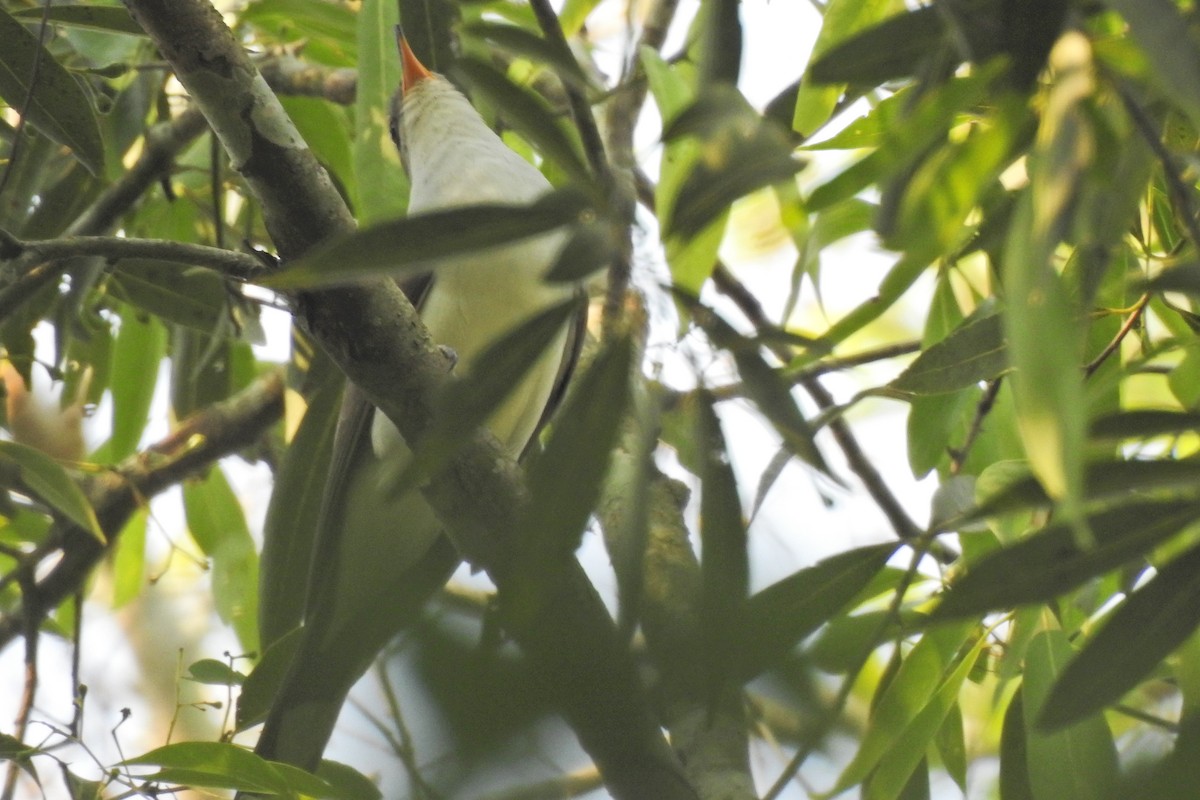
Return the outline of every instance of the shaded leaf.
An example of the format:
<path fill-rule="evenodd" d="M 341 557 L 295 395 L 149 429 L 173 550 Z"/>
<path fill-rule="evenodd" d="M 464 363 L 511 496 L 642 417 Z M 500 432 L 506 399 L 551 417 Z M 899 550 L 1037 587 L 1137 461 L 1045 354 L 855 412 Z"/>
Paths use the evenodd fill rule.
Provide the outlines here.
<path fill-rule="evenodd" d="M 1051 687 L 1074 654 L 1064 631 L 1053 629 L 1038 632 L 1028 644 L 1024 675 L 1024 694 L 1029 782 L 1033 796 L 1039 800 L 1098 800 L 1111 798 L 1118 785 L 1117 755 L 1112 736 L 1102 716 L 1095 715 L 1066 729 L 1050 734 L 1041 733 L 1033 724 L 1040 714 Z"/>
<path fill-rule="evenodd" d="M 897 548 L 895 544 L 883 544 L 854 549 L 828 558 L 811 567 L 805 568 L 751 596 L 746 606 L 745 620 L 738 635 L 739 643 L 735 649 L 738 675 L 747 680 L 768 668 L 855 598 L 880 571 Z"/>
<path fill-rule="evenodd" d="M 293 658 L 303 639 L 304 628 L 298 626 L 287 632 L 277 636 L 269 643 L 255 667 L 246 678 L 238 695 L 235 719 L 238 732 L 245 730 L 264 721 L 279 690 L 283 685 L 291 666 Z"/>
<path fill-rule="evenodd" d="M 1200 124 L 1200 51 L 1191 35 L 1189 23 L 1175 3 L 1170 0 L 1107 0 L 1107 4 L 1120 13 L 1128 23 L 1132 37 L 1140 46 L 1156 75 L 1171 97 L 1187 114 L 1194 124 Z"/>
<path fill-rule="evenodd" d="M 246 676 L 232 668 L 228 663 L 213 659 L 202 659 L 189 666 L 187 679 L 206 685 L 239 686 L 244 683 Z"/>
<path fill-rule="evenodd" d="M 289 765 L 266 761 L 251 751 L 241 746 L 224 742 L 181 742 L 154 749 L 142 755 L 122 762 L 124 766 L 152 766 L 160 768 L 157 772 L 143 778 L 159 782 L 200 787 L 223 788 L 282 795 L 301 793 L 317 798 L 331 798 L 337 796 L 332 787 L 320 779 Z"/>
<path fill-rule="evenodd" d="M 133 453 L 141 441 L 149 416 L 150 405 L 154 394 L 161 361 L 167 350 L 167 331 L 157 319 L 126 305 L 121 312 L 121 322 L 113 347 L 109 383 L 112 401 L 112 425 L 110 438 L 93 456 L 94 460 L 116 462 Z"/>
<path fill-rule="evenodd" d="M 926 6 L 890 17 L 839 41 L 819 54 L 808 70 L 811 80 L 818 84 L 851 83 L 876 86 L 894 79 L 914 75 L 922 63 L 946 45 L 944 17 L 935 6 Z"/>
<path fill-rule="evenodd" d="M 596 88 L 579 63 L 570 53 L 564 53 L 544 38 L 541 34 L 517 25 L 491 22 L 485 19 L 478 19 L 462 25 L 459 29 L 461 34 L 480 38 L 514 54 L 551 67 L 559 77 L 581 89 L 590 90 Z"/>
<path fill-rule="evenodd" d="M 1052 524 L 1009 547 L 996 551 L 971 567 L 959 580 L 952 584 L 933 614 L 933 618 L 973 617 L 990 611 L 1052 600 L 1090 579 L 1146 554 L 1154 547 L 1194 522 L 1200 513 L 1200 503 L 1183 501 L 1152 502 L 1143 500 L 1089 515 L 1087 522 L 1095 540 L 1094 545 L 1082 548 L 1076 543 L 1070 522 Z"/>
<path fill-rule="evenodd" d="M 0 9 L 0 38 L 5 44 L 0 50 L 0 97 L 27 118 L 28 122 L 52 140 L 69 148 L 74 156 L 95 176 L 102 176 L 104 167 L 104 148 L 100 131 L 89 96 L 71 74 L 39 43 L 38 39 L 5 9 Z"/>
<path fill-rule="evenodd" d="M 167 321 L 175 322 L 204 333 L 213 334 L 228 313 L 229 292 L 223 279 L 211 270 L 197 268 L 189 269 L 176 263 L 146 259 L 122 259 L 114 268 L 110 286 L 114 295 Z"/>
<path fill-rule="evenodd" d="M 147 584 L 145 569 L 145 550 L 147 527 L 149 513 L 147 508 L 141 507 L 130 516 L 117 538 L 112 562 L 113 580 L 113 595 L 112 604 L 114 609 L 120 608 L 138 597 Z"/>
<path fill-rule="evenodd" d="M 618 244 L 614 237 L 613 227 L 603 222 L 586 222 L 576 226 L 563 246 L 544 278 L 549 282 L 580 282 L 609 265 L 618 254 Z"/>
<path fill-rule="evenodd" d="M 136 35 L 145 35 L 144 31 L 123 7 L 117 6 L 87 5 L 73 5 L 65 6 L 53 5 L 48 9 L 47 17 L 51 22 L 68 26 L 90 29 L 113 33 Z M 12 16 L 31 22 L 38 22 L 43 16 L 43 8 L 28 8 L 14 11 Z"/>
<path fill-rule="evenodd" d="M 995 378 L 1004 372 L 1008 367 L 1003 326 L 1003 317 L 999 314 L 992 314 L 964 322 L 941 341 L 925 350 L 889 385 L 895 390 L 916 394 L 938 394 L 958 391 Z"/>
<path fill-rule="evenodd" d="M 318 768 L 316 775 L 334 788 L 337 797 L 343 800 L 380 800 L 382 795 L 378 786 L 371 780 L 355 769 L 347 765 L 334 761 L 323 759 Z"/>
<path fill-rule="evenodd" d="M 356 232 L 316 249 L 313 253 L 258 281 L 263 285 L 279 289 L 326 286 L 354 281 L 369 275 L 389 275 L 396 278 L 437 267 L 441 260 L 528 238 L 576 221 L 587 205 L 578 192 L 568 189 L 552 191 L 531 205 L 482 204 L 426 213 L 388 222 Z"/>
<path fill-rule="evenodd" d="M 1106 439 L 1147 438 L 1165 435 L 1177 435 L 1200 430 L 1200 412 L 1165 409 L 1134 409 L 1115 413 L 1094 420 L 1089 431 L 1093 438 Z"/>
<path fill-rule="evenodd" d="M 239 19 L 273 35 L 280 42 L 305 41 L 304 54 L 307 59 L 335 66 L 354 66 L 359 62 L 356 41 L 356 14 L 348 7 L 317 0 L 253 0 L 240 11 Z"/>
<path fill-rule="evenodd" d="M 107 543 L 94 510 L 83 491 L 66 470 L 53 459 L 36 449 L 10 441 L 0 441 L 0 458 L 15 464 L 20 470 L 21 479 L 39 499 L 93 536 L 98 542 Z"/>
<path fill-rule="evenodd" d="M 1127 598 L 1106 621 L 1101 629 L 1088 639 L 1080 652 L 1059 675 L 1043 705 L 1037 723 L 1040 729 L 1052 731 L 1100 711 L 1129 692 L 1192 634 L 1200 623 L 1200 546 L 1185 552 L 1160 569 L 1157 575 Z"/>
<path fill-rule="evenodd" d="M 463 79 L 472 92 L 481 96 L 500 113 L 508 124 L 535 147 L 543 156 L 554 163 L 573 179 L 584 185 L 591 183 L 590 171 L 576 142 L 567 133 L 560 120 L 541 99 L 511 81 L 508 76 L 491 65 L 473 58 L 464 58 L 456 62 L 452 72 Z"/>

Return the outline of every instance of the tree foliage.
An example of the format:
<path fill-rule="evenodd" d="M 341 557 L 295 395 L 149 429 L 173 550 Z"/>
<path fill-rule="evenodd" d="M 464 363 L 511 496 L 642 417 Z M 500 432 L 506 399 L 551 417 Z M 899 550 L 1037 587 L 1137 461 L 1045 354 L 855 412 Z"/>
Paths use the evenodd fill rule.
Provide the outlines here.
<path fill-rule="evenodd" d="M 688 20 L 667 0 L 650 4 L 619 74 L 600 76 L 586 23 L 600 13 L 590 0 L 563 3 L 252 0 L 218 18 L 205 1 L 41 4 L 0 3 L 0 330 L 7 404 L 0 458 L 0 647 L 23 647 L 28 668 L 17 721 L 0 735 L 0 755 L 12 764 L 4 795 L 41 785 L 80 799 L 196 786 L 280 796 L 372 797 L 379 791 L 359 772 L 328 760 L 316 775 L 259 758 L 244 747 L 267 712 L 294 650 L 339 399 L 348 378 L 420 445 L 405 485 L 422 485 L 460 555 L 490 578 L 495 594 L 468 610 L 483 639 L 465 646 L 444 614 L 426 616 L 411 634 L 432 666 L 428 690 L 466 754 L 457 770 L 423 771 L 397 712 L 395 742 L 415 795 L 463 790 L 478 760 L 557 711 L 572 727 L 598 772 L 554 777 L 564 793 L 600 785 L 616 797 L 781 797 L 839 729 L 854 733 L 833 774 L 808 780 L 829 797 L 853 789 L 870 799 L 930 797 L 940 777 L 1007 799 L 1192 797 L 1200 784 L 1200 605 L 1197 476 L 1200 302 L 1200 23 L 1191 4 L 1166 0 L 827 0 L 808 64 L 763 111 L 737 89 L 748 8 L 709 0 Z M 40 640 L 80 641 L 81 613 L 132 603 L 148 593 L 148 498 L 178 485 L 191 549 L 207 567 L 212 608 L 244 656 L 194 658 L 186 677 L 236 701 L 216 741 L 169 741 L 94 771 L 64 755 L 90 699 L 75 688 L 76 719 L 38 724 L 36 695 L 64 678 L 38 674 Z M 476 429 L 569 307 L 511 334 L 485 380 L 454 382 L 391 283 L 429 262 L 562 228 L 570 235 L 552 277 L 598 284 L 587 364 L 524 470 L 515 470 Z M 391 27 L 401 20 L 422 59 L 452 79 L 557 188 L 534 206 L 483 205 L 404 218 L 404 178 L 385 123 L 398 72 Z M 747 521 L 790 463 L 836 495 L 853 490 L 877 505 L 895 541 L 849 549 L 754 590 Z M 907 468 L 937 485 L 928 523 L 892 488 L 884 454 L 862 443 L 848 420 L 875 397 L 907 408 Z M 754 203 L 767 204 L 797 257 L 767 288 L 748 289 L 717 252 Z M 750 407 L 772 431 L 779 452 L 753 486 L 738 470 L 730 403 Z M 609 613 L 575 557 L 588 526 L 601 530 L 616 577 L 616 613 Z M 235 479 L 241 460 L 266 464 L 273 484 L 263 546 Z M 877 285 L 829 255 L 849 242 L 886 251 L 890 263 Z M 637 163 L 633 131 L 647 104 L 657 111 L 662 158 L 655 172 Z M 645 308 L 670 306 L 679 319 L 671 356 L 647 350 Z M 286 364 L 253 347 L 286 327 L 263 321 L 268 308 L 285 308 L 295 322 Z M 630 290 L 632 263 L 662 256 L 670 285 Z M 831 284 L 854 287 L 857 306 L 805 315 Z M 779 742 L 772 773 L 755 789 L 749 752 Z M 685 384 L 660 378 L 663 360 L 709 364 Z M 48 376 L 62 392 L 58 408 L 43 408 L 27 387 Z M 827 540 L 795 506 L 790 537 Z M 912 342 L 890 322 L 899 306 L 917 311 Z M 83 444 L 80 416 L 94 409 L 104 441 Z M 173 427 L 163 434 L 156 396 L 166 396 Z M 674 479 L 659 470 L 669 451 L 679 464 Z M 662 52 L 673 23 L 681 49 Z M 694 519 L 681 477 L 698 497 Z"/>

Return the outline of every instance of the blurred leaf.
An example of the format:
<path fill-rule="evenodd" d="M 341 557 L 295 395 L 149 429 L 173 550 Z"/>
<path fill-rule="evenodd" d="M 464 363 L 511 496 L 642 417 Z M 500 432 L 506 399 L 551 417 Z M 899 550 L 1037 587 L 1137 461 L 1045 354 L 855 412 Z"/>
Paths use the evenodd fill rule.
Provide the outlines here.
<path fill-rule="evenodd" d="M 243 731 L 264 721 L 279 690 L 283 685 L 291 666 L 293 658 L 303 639 L 303 628 L 298 625 L 291 630 L 275 637 L 273 641 L 265 644 L 265 651 L 242 685 L 242 689 L 238 696 L 235 719 L 237 731 Z"/>
<path fill-rule="evenodd" d="M 814 50 L 815 60 L 809 65 L 808 73 L 815 84 L 842 84 L 849 83 L 876 86 L 898 78 L 914 75 L 924 61 L 936 54 L 947 45 L 945 19 L 941 11 L 932 5 L 890 16 L 877 24 L 872 24 L 883 15 L 876 14 L 866 21 L 869 27 L 860 23 L 854 27 L 858 31 L 847 31 L 838 37 L 833 46 Z M 855 6 L 843 0 L 839 6 Z M 868 8 L 870 4 L 857 4 Z"/>
<path fill-rule="evenodd" d="M 1023 690 L 1019 685 L 1011 699 L 1005 713 L 1002 726 L 1000 750 L 999 787 L 1001 800 L 1037 800 L 1030 785 L 1028 759 L 1028 746 L 1024 716 Z"/>
<path fill-rule="evenodd" d="M 314 545 L 329 470 L 342 395 L 343 381 L 335 379 L 327 382 L 310 395 L 307 409 L 274 475 L 274 484 L 263 525 L 263 542 L 259 570 L 259 626 L 262 645 L 267 648 L 302 621 Z"/>
<path fill-rule="evenodd" d="M 356 66 L 359 56 L 356 46 L 356 15 L 349 7 L 317 0 L 253 0 L 240 13 L 240 21 L 251 24 L 274 37 L 278 43 L 293 42 L 303 39 L 305 58 L 333 66 Z"/>
<path fill-rule="evenodd" d="M 381 150 L 377 151 L 381 162 L 375 167 L 357 167 L 355 157 L 360 154 L 357 149 L 356 130 L 351 124 L 348 111 L 322 99 L 296 96 L 280 96 L 279 100 L 305 142 L 350 198 L 359 223 L 365 225 L 378 220 L 399 216 L 404 212 L 405 177 L 389 134 L 379 145 Z M 375 188 L 385 197 L 381 208 L 363 204 L 358 178 L 360 174 L 370 175 Z M 356 86 L 356 99 L 365 89 L 360 81 Z M 360 114 L 356 109 L 353 119 L 359 124 Z"/>
<path fill-rule="evenodd" d="M 323 780 L 332 787 L 337 798 L 341 800 L 381 800 L 382 795 L 379 789 L 372 780 L 350 766 L 323 758 L 316 773 L 317 777 Z"/>
<path fill-rule="evenodd" d="M 564 189 L 551 192 L 530 205 L 481 204 L 421 214 L 388 222 L 350 234 L 318 248 L 310 255 L 258 281 L 262 285 L 280 289 L 325 286 L 356 281 L 370 275 L 388 275 L 398 278 L 445 263 L 441 260 L 528 238 L 576 221 L 586 208 L 586 203 L 576 190 Z"/>
<path fill-rule="evenodd" d="M 680 291 L 675 296 L 682 298 L 688 305 L 696 321 L 705 331 L 716 346 L 728 350 L 734 359 L 746 391 L 762 414 L 770 421 L 790 452 L 811 466 L 837 481 L 814 442 L 815 431 L 800 411 L 789 385 L 776 370 L 769 366 L 763 358 L 759 344 L 740 335 L 715 312 Z"/>
<path fill-rule="evenodd" d="M 187 679 L 203 684 L 226 686 L 240 686 L 244 683 L 246 676 L 230 667 L 228 663 L 212 659 L 203 659 L 191 664 L 188 669 L 189 673 Z"/>
<path fill-rule="evenodd" d="M 1128 23 L 1132 37 L 1140 46 L 1160 82 L 1171 98 L 1190 118 L 1194 124 L 1200 124 L 1200 52 L 1191 34 L 1188 20 L 1173 0 L 1108 0 L 1107 4 L 1123 16 Z"/>
<path fill-rule="evenodd" d="M 545 279 L 549 282 L 575 282 L 582 281 L 609 265 L 618 254 L 618 246 L 612 225 L 602 222 L 586 222 L 576 226 L 558 254 L 553 264 L 546 274 Z"/>
<path fill-rule="evenodd" d="M 213 334 L 228 313 L 229 292 L 223 279 L 210 269 L 188 268 L 176 263 L 146 259 L 121 259 L 114 268 L 110 288 L 115 296 L 164 320 L 178 323 L 208 334 Z"/>
<path fill-rule="evenodd" d="M 950 709 L 936 735 L 934 742 L 946 771 L 965 795 L 967 791 L 967 772 L 968 766 L 964 731 L 962 706 L 956 702 Z"/>
<path fill-rule="evenodd" d="M 893 389 L 919 395 L 955 392 L 995 378 L 1008 369 L 1002 314 L 991 314 L 964 322 L 944 339 L 923 351 L 914 362 L 889 384 Z"/>
<path fill-rule="evenodd" d="M 0 733 L 0 759 L 13 762 L 34 781 L 37 786 L 42 787 L 35 767 L 31 760 L 32 756 L 41 754 L 45 752 L 39 748 L 28 745 L 10 734 Z"/>
<path fill-rule="evenodd" d="M 40 500 L 103 543 L 107 541 L 94 511 L 86 496 L 72 477 L 53 459 L 36 449 L 10 441 L 0 441 L 0 459 L 13 463 L 19 468 L 22 481 Z"/>
<path fill-rule="evenodd" d="M 832 796 L 860 783 L 877 768 L 894 748 L 903 747 L 903 738 L 911 725 L 926 726 L 932 717 L 938 724 L 933 726 L 920 748 L 922 753 L 939 726 L 949 706 L 943 692 L 957 696 L 957 690 L 969 669 L 968 662 L 973 662 L 974 655 L 961 660 L 957 668 L 949 669 L 960 649 L 976 626 L 973 621 L 939 626 L 928 629 L 913 648 L 903 659 L 896 674 L 877 701 L 857 752 L 828 794 Z M 977 655 L 979 644 L 971 650 Z"/>
<path fill-rule="evenodd" d="M 147 525 L 149 513 L 147 508 L 141 506 L 130 517 L 122 529 L 115 543 L 112 563 L 113 577 L 113 591 L 112 608 L 119 609 L 140 595 L 143 590 L 148 584 L 145 572 L 145 552 Z"/>
<path fill-rule="evenodd" d="M 70 6 L 51 6 L 47 12 L 48 19 L 53 23 L 107 32 L 144 36 L 144 32 L 125 9 L 119 6 L 87 5 L 72 5 Z M 12 16 L 30 23 L 38 23 L 43 16 L 43 8 L 27 8 L 14 11 Z"/>
<path fill-rule="evenodd" d="M 402 168 L 399 154 L 391 138 L 389 118 L 392 96 L 400 88 L 401 70 L 394 29 L 399 21 L 399 5 L 393 0 L 364 0 L 357 16 L 356 31 L 358 80 L 356 85 L 353 140 L 351 146 L 356 188 L 355 213 L 360 226 L 364 228 L 401 217 L 407 208 L 408 180 Z"/>
<path fill-rule="evenodd" d="M 1111 733 L 1102 716 L 1094 715 L 1068 728 L 1052 734 L 1044 734 L 1033 724 L 1040 716 L 1050 690 L 1074 654 L 1064 631 L 1052 629 L 1041 631 L 1032 638 L 1027 649 L 1024 682 L 1025 723 L 1030 787 L 1036 800 L 1101 800 L 1112 797 L 1118 785 L 1117 755 Z"/>
<path fill-rule="evenodd" d="M 711 396 L 702 391 L 698 396 L 695 437 L 700 449 L 701 499 L 700 503 L 701 583 L 699 609 L 708 671 L 710 699 L 715 699 L 722 684 L 731 677 L 738 642 L 744 623 L 749 584 L 749 569 L 746 533 L 738 491 L 725 438 Z"/>
<path fill-rule="evenodd" d="M 1199 547 L 1185 552 L 1160 569 L 1157 575 L 1130 595 L 1105 622 L 1102 628 L 1086 641 L 1081 651 L 1060 673 L 1042 707 L 1037 723 L 1042 730 L 1053 731 L 1102 710 L 1106 706 L 1119 701 L 1189 637 L 1200 623 L 1200 551 Z"/>
<path fill-rule="evenodd" d="M 698 41 L 693 45 L 691 55 L 698 60 L 701 87 L 720 82 L 735 86 L 740 72 L 743 46 L 743 35 L 739 11 L 739 0 L 711 0 L 702 4 L 692 32 L 699 31 Z"/>
<path fill-rule="evenodd" d="M 974 617 L 989 611 L 1033 603 L 1048 602 L 1090 579 L 1147 554 L 1159 544 L 1194 522 L 1200 512 L 1200 503 L 1193 501 L 1155 501 L 1141 500 L 1090 515 L 1087 522 L 1095 538 L 1094 546 L 1081 548 L 1075 540 L 1070 522 L 1052 524 L 1013 545 L 997 551 L 976 564 L 946 591 L 933 615 L 935 619 Z"/>
<path fill-rule="evenodd" d="M 1177 435 L 1200 430 L 1200 412 L 1165 409 L 1135 409 L 1114 413 L 1094 420 L 1089 431 L 1091 437 L 1099 439 L 1112 439 L 1149 438 L 1166 435 Z"/>
<path fill-rule="evenodd" d="M 569 39 L 581 30 L 587 18 L 599 3 L 599 0 L 565 0 L 559 13 L 559 21 L 564 33 Z"/>
<path fill-rule="evenodd" d="M 1179 292 L 1193 297 L 1200 296 L 1200 263 L 1194 262 L 1180 263 L 1165 269 L 1145 284 L 1145 289 L 1149 291 L 1162 292 Z"/>
<path fill-rule="evenodd" d="M 189 531 L 196 542 L 212 562 L 212 590 L 217 612 L 222 620 L 233 627 L 245 653 L 257 652 L 259 645 L 257 622 L 258 590 L 258 556 L 240 503 L 231 488 L 220 467 L 213 467 L 204 481 L 184 483 L 183 496 Z"/>
<path fill-rule="evenodd" d="M 158 320 L 130 306 L 124 306 L 121 311 L 121 321 L 113 347 L 109 383 L 112 401 L 112 432 L 110 438 L 93 456 L 93 460 L 104 462 L 117 462 L 133 453 L 141 442 L 148 419 L 161 361 L 166 354 L 167 342 L 167 331 Z"/>
<path fill-rule="evenodd" d="M 895 544 L 882 544 L 855 549 L 833 556 L 802 570 L 752 595 L 746 605 L 745 618 L 738 633 L 739 644 L 734 648 L 737 675 L 746 680 L 769 668 L 857 596 L 880 571 L 897 548 Z"/>
<path fill-rule="evenodd" d="M 546 158 L 555 164 L 581 185 L 589 185 L 593 179 L 579 147 L 560 120 L 541 99 L 511 81 L 507 75 L 485 62 L 468 57 L 459 60 L 454 67 L 454 74 L 462 78 L 472 92 L 485 98 L 487 103 L 497 110 L 507 123 L 538 150 Z"/>
<path fill-rule="evenodd" d="M 84 89 L 66 69 L 39 43 L 38 39 L 6 10 L 0 8 L 0 39 L 6 43 L 0 50 L 0 96 L 12 107 L 26 116 L 28 122 L 52 140 L 68 148 L 93 176 L 101 176 L 104 171 L 104 146 L 91 101 Z M 31 85 L 31 77 L 36 77 L 36 82 Z"/>
<path fill-rule="evenodd" d="M 831 0 L 824 8 L 822 27 L 817 37 L 797 95 L 792 123 L 793 129 L 804 136 L 810 136 L 827 122 L 843 92 L 843 86 L 819 86 L 814 72 L 823 55 L 855 33 L 892 14 L 903 9 L 903 5 L 892 0 Z M 889 45 L 889 51 L 895 51 L 897 42 Z"/>
<path fill-rule="evenodd" d="M 565 53 L 552 44 L 539 33 L 517 25 L 491 22 L 484 18 L 463 24 L 459 29 L 462 34 L 483 39 L 513 54 L 550 67 L 558 77 L 580 89 L 589 90 L 596 88 L 577 60 L 569 52 Z"/>
<path fill-rule="evenodd" d="M 458 52 L 457 45 L 459 40 L 453 29 L 460 18 L 462 6 L 450 0 L 399 0 L 400 22 L 404 26 L 405 36 L 416 55 L 430 70 L 446 74 L 457 59 Z"/>
<path fill-rule="evenodd" d="M 99 781 L 94 781 L 81 778 L 69 770 L 64 768 L 63 774 L 71 800 L 103 800 L 103 783 Z"/>
<path fill-rule="evenodd" d="M 586 373 L 575 377 L 566 401 L 558 415 L 544 450 L 529 467 L 527 479 L 531 497 L 521 527 L 528 537 L 522 550 L 530 563 L 530 574 L 535 575 L 557 563 L 559 558 L 573 554 L 596 504 L 620 426 L 629 404 L 634 343 L 625 335 L 614 339 L 596 356 Z"/>
<path fill-rule="evenodd" d="M 404 491 L 417 485 L 442 469 L 460 448 L 506 399 L 523 377 L 543 356 L 548 348 L 563 332 L 575 314 L 582 313 L 581 298 L 573 297 L 539 313 L 505 334 L 477 358 L 476 363 L 489 365 L 487 369 L 476 369 L 460 380 L 448 381 L 434 405 L 434 419 L 415 448 L 412 458 L 400 473 L 395 474 L 393 491 Z"/>

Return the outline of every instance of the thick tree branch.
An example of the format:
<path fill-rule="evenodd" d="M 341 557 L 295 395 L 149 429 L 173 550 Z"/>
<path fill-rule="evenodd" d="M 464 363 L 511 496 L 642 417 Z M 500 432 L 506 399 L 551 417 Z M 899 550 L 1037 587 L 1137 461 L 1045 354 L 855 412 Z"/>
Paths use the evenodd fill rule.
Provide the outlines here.
<path fill-rule="evenodd" d="M 159 47 L 224 144 L 234 168 L 242 174 L 258 200 L 268 229 L 284 258 L 297 258 L 323 239 L 350 231 L 354 222 L 325 172 L 305 147 L 278 102 L 214 9 L 202 0 L 125 0 L 126 6 Z M 646 700 L 630 657 L 602 602 L 574 560 L 546 591 L 544 603 L 508 617 L 509 631 L 523 648 L 617 797 L 694 798 Z M 380 280 L 340 289 L 300 294 L 296 299 L 296 315 L 334 360 L 411 442 L 428 428 L 432 413 L 431 397 L 445 376 L 444 357 L 434 346 L 413 309 L 392 282 Z M 517 466 L 504 458 L 494 440 L 480 433 L 424 492 L 463 556 L 486 570 L 503 594 L 513 586 L 510 544 L 525 495 Z"/>
<path fill-rule="evenodd" d="M 111 548 L 129 518 L 150 497 L 209 467 L 215 462 L 253 444 L 283 413 L 283 378 L 278 372 L 269 374 L 229 400 L 212 405 L 182 423 L 171 435 L 116 467 L 85 482 L 85 489 Z M 23 606 L 0 621 L 0 650 L 21 632 L 26 619 L 40 620 L 72 593 L 79 590 L 108 549 L 82 528 L 60 523 L 50 535 L 59 547 L 46 555 L 62 553 L 51 570 L 23 593 Z"/>
<path fill-rule="evenodd" d="M 357 90 L 357 71 L 350 68 L 331 68 L 309 63 L 290 55 L 284 55 L 258 60 L 257 67 L 271 89 L 278 94 L 321 98 L 337 104 L 349 106 L 354 104 Z"/>
<path fill-rule="evenodd" d="M 130 258 L 152 259 L 177 263 L 183 266 L 201 266 L 215 270 L 228 277 L 246 281 L 264 272 L 263 263 L 251 255 L 225 249 L 174 241 L 95 236 L 68 236 L 50 240 L 21 241 L 0 230 L 0 262 L 11 261 L 11 268 L 21 275 L 47 262 L 82 256 L 100 257 L 110 262 Z"/>

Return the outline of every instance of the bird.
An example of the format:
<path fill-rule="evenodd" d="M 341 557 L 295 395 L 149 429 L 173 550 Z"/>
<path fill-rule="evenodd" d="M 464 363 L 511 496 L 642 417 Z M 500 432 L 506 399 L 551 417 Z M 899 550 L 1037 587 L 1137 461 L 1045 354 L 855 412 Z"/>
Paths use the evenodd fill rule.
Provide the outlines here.
<path fill-rule="evenodd" d="M 443 585 L 461 560 L 419 491 L 396 494 L 393 479 L 412 454 L 398 430 L 351 384 L 343 401 L 318 536 L 317 555 L 311 570 L 300 641 L 287 674 L 272 703 L 255 750 L 260 756 L 315 772 L 348 693 L 388 641 L 417 617 L 426 598 Z M 423 66 L 399 28 L 395 31 L 403 78 L 390 107 L 390 130 L 410 182 L 409 215 L 485 203 L 531 203 L 551 190 L 550 183 L 535 166 L 507 147 L 451 81 Z M 421 286 L 407 289 L 434 341 L 451 353 L 454 374 L 469 375 L 488 366 L 481 357 L 491 344 L 526 320 L 581 291 L 578 286 L 542 280 L 565 242 L 565 232 L 556 231 L 437 263 Z M 563 327 L 485 423 L 507 456 L 519 459 L 561 396 L 578 353 L 583 319 Z"/>

